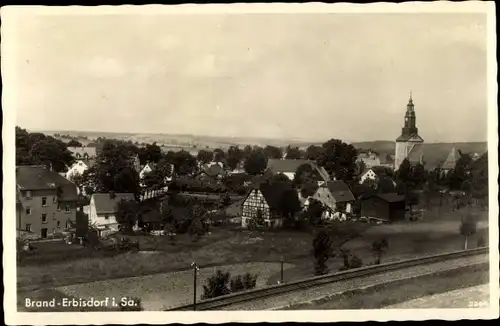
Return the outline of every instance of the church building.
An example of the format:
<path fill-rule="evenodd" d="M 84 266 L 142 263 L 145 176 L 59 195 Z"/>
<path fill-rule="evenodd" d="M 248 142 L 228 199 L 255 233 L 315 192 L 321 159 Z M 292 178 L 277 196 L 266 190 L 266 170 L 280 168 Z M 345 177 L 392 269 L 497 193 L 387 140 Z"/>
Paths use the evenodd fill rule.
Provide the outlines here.
<path fill-rule="evenodd" d="M 397 170 L 405 158 L 409 160 L 410 164 L 414 165 L 419 163 L 423 163 L 423 146 L 424 140 L 419 136 L 417 127 L 416 126 L 416 119 L 412 97 L 410 92 L 410 96 L 405 116 L 405 120 L 401 135 L 396 140 L 394 169 Z"/>

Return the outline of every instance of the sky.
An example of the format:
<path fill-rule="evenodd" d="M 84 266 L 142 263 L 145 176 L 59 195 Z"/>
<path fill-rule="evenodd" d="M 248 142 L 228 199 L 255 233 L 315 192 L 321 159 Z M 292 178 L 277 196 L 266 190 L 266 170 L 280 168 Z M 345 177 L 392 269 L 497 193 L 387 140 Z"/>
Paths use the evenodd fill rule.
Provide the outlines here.
<path fill-rule="evenodd" d="M 413 97 L 420 136 L 427 142 L 486 141 L 487 111 L 486 14 L 373 14 L 291 13 L 281 14 L 133 15 L 27 15 L 3 31 L 2 38 L 12 40 L 12 77 L 4 86 L 16 95 L 16 125 L 29 129 L 184 134 L 318 140 L 337 138 L 349 141 L 394 140 L 400 135 L 410 91 Z"/>

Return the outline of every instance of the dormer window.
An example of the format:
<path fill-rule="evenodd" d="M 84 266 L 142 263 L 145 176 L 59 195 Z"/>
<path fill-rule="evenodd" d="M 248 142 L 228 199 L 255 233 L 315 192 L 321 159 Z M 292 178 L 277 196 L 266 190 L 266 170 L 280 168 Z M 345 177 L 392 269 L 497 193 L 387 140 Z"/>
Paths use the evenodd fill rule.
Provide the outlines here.
<path fill-rule="evenodd" d="M 31 199 L 32 198 L 32 194 L 30 190 L 27 190 L 25 194 L 26 198 Z"/>

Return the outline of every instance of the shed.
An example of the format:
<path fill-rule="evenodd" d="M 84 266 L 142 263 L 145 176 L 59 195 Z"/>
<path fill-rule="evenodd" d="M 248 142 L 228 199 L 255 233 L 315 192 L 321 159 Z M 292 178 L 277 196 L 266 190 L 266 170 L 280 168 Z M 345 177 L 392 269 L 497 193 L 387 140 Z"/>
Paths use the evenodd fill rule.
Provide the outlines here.
<path fill-rule="evenodd" d="M 384 194 L 377 194 L 363 199 L 361 203 L 361 216 L 366 217 L 372 217 L 381 219 L 389 221 L 405 220 L 405 198 L 403 195 L 399 195 L 395 193 L 386 193 Z"/>

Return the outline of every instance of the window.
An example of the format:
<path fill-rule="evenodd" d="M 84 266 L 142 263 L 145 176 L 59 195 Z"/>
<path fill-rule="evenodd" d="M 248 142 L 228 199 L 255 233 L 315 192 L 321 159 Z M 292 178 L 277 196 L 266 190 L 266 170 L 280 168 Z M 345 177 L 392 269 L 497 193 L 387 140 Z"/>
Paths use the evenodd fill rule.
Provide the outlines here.
<path fill-rule="evenodd" d="M 57 207 L 57 211 L 60 211 L 61 207 L 60 209 L 60 205 L 58 202 Z"/>
<path fill-rule="evenodd" d="M 107 214 L 105 214 L 104 217 L 107 221 L 109 219 L 109 215 Z"/>
<path fill-rule="evenodd" d="M 25 229 L 26 231 L 31 232 L 31 224 L 26 224 Z"/>
<path fill-rule="evenodd" d="M 42 223 L 47 223 L 47 214 L 43 214 L 41 215 Z"/>
<path fill-rule="evenodd" d="M 53 203 L 56 203 L 57 201 L 57 196 L 54 196 L 53 199 Z"/>
<path fill-rule="evenodd" d="M 56 218 L 56 216 L 54 212 L 52 215 L 53 220 L 57 219 Z"/>
<path fill-rule="evenodd" d="M 31 208 L 26 208 L 26 212 L 25 210 L 26 215 L 31 215 Z"/>
<path fill-rule="evenodd" d="M 25 195 L 27 199 L 31 199 L 32 198 L 32 194 L 31 191 L 27 190 L 29 191 L 26 191 Z"/>
<path fill-rule="evenodd" d="M 43 207 L 47 206 L 47 197 L 42 197 L 42 205 Z"/>
<path fill-rule="evenodd" d="M 66 213 L 70 212 L 70 206 L 68 205 L 65 206 L 65 211 Z"/>
<path fill-rule="evenodd" d="M 57 228 L 60 228 L 60 221 L 57 221 Z"/>

